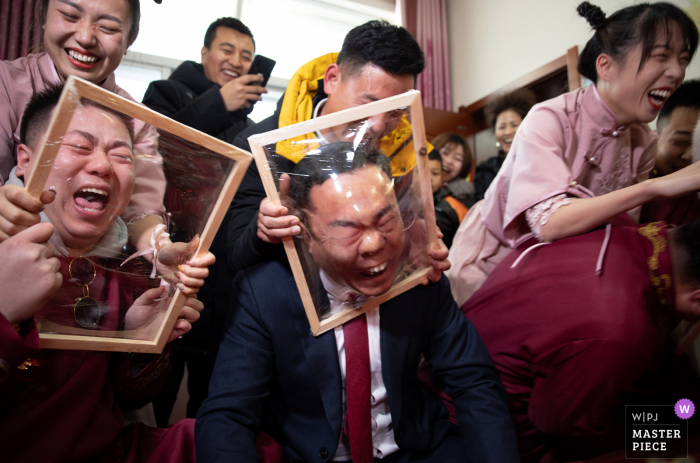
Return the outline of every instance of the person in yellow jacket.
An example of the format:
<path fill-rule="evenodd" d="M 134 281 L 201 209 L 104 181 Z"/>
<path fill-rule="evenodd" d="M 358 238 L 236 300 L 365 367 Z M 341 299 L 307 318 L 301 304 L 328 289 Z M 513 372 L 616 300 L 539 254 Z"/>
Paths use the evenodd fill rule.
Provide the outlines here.
<path fill-rule="evenodd" d="M 251 135 L 265 132 L 400 94 L 415 88 L 416 77 L 424 68 L 424 57 L 419 45 L 406 29 L 381 21 L 371 21 L 351 30 L 346 37 L 340 52 L 321 56 L 301 66 L 292 77 L 274 115 L 241 132 L 234 142 L 235 146 L 250 151 L 247 139 Z M 294 236 L 301 232 L 298 217 L 288 214 L 287 208 L 275 205 L 267 199 L 256 165 L 252 163 L 230 207 L 227 222 L 228 266 L 237 271 L 277 257 L 285 251 L 279 244 L 282 238 Z M 392 173 L 396 176 L 407 175 L 415 166 L 415 158 L 407 154 L 413 152 L 411 125 L 404 117 L 382 114 L 369 117 L 367 125 L 379 141 L 379 149 L 391 159 Z M 277 144 L 277 153 L 283 155 L 277 159 L 281 171 L 290 171 L 289 167 L 304 157 L 306 151 L 295 143 L 306 136 L 299 136 L 293 145 L 292 140 Z M 438 281 L 441 273 L 450 267 L 445 246 L 429 252 L 433 269 L 427 276 L 432 281 Z"/>

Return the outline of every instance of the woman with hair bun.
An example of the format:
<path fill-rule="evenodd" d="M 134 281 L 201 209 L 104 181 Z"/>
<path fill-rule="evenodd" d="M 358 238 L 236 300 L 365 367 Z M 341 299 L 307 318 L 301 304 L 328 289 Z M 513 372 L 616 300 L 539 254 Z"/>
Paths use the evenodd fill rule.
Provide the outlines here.
<path fill-rule="evenodd" d="M 488 103 L 485 109 L 487 122 L 494 131 L 498 152 L 497 156 L 489 158 L 477 166 L 474 180 L 475 200 L 482 200 L 486 191 L 499 171 L 507 155 L 510 151 L 516 131 L 529 111 L 536 103 L 536 97 L 530 89 L 522 89 L 498 97 Z"/>
<path fill-rule="evenodd" d="M 447 272 L 455 299 L 461 305 L 477 290 L 496 265 L 515 247 L 532 238 L 546 243 L 588 232 L 626 212 L 635 222 L 639 216 L 639 206 L 654 199 L 678 197 L 700 189 L 700 165 L 696 164 L 664 177 L 649 179 L 656 152 L 656 137 L 648 127 L 672 92 L 683 82 L 687 65 L 695 53 L 698 43 L 698 31 L 694 22 L 679 8 L 669 3 L 643 3 L 621 9 L 608 17 L 596 6 L 584 1 L 578 7 L 578 13 L 587 20 L 595 32 L 579 57 L 578 71 L 594 83 L 584 89 L 579 89 L 534 106 L 519 128 L 510 153 L 483 200 L 474 205 L 461 224 L 450 252 L 451 269 Z M 598 267 L 599 271 L 605 249 L 603 245 Z"/>

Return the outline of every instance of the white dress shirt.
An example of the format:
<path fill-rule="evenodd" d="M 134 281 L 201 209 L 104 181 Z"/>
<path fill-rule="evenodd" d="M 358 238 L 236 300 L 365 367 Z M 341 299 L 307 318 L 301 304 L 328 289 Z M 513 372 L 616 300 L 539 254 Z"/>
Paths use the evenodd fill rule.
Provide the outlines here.
<path fill-rule="evenodd" d="M 371 380 L 371 415 L 374 458 L 381 458 L 395 452 L 399 449 L 395 441 L 387 394 L 382 375 L 380 339 L 380 321 L 379 306 L 366 312 L 368 334 Z M 321 280 L 328 295 L 332 315 L 347 307 L 351 292 L 345 287 L 337 283 L 321 270 L 320 272 Z M 346 390 L 346 366 L 343 325 L 335 328 L 335 333 L 342 380 L 343 425 L 345 422 L 345 414 L 347 409 Z M 343 430 L 338 448 L 330 461 L 347 461 L 352 459 L 350 443 Z"/>

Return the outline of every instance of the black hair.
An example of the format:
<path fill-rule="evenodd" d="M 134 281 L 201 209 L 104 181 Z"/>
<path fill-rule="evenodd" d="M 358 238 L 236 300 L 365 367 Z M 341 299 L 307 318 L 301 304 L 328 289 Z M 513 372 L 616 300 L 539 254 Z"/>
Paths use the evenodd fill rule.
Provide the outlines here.
<path fill-rule="evenodd" d="M 462 167 L 456 178 L 465 178 L 470 173 L 472 164 L 472 153 L 465 139 L 461 136 L 450 132 L 441 134 L 434 138 L 431 142 L 434 148 L 434 151 L 438 153 L 441 148 L 448 144 L 456 144 L 462 146 L 464 154 Z"/>
<path fill-rule="evenodd" d="M 579 57 L 578 66 L 579 73 L 590 80 L 597 83 L 596 61 L 599 55 L 605 53 L 617 61 L 623 62 L 628 52 L 638 44 L 642 44 L 642 55 L 638 70 L 649 58 L 660 32 L 664 32 L 667 44 L 671 41 L 671 23 L 676 23 L 680 28 L 691 60 L 698 46 L 698 29 L 692 19 L 684 12 L 674 5 L 665 2 L 653 3 L 642 3 L 624 8 L 607 17 L 600 8 L 588 2 L 583 2 L 577 8 L 579 15 L 585 18 L 595 31 L 594 35 L 587 43 Z"/>
<path fill-rule="evenodd" d="M 676 230 L 681 245 L 684 249 L 679 251 L 685 255 L 685 261 L 680 270 L 681 275 L 677 276 L 683 281 L 698 287 L 700 287 L 700 220 L 695 222 L 678 227 Z"/>
<path fill-rule="evenodd" d="M 131 20 L 130 28 L 127 34 L 127 45 L 130 46 L 136 39 L 139 33 L 140 17 L 141 17 L 140 8 L 140 0 L 125 0 L 130 14 L 130 22 Z M 40 0 L 37 7 L 37 16 L 41 27 L 46 25 L 49 0 Z"/>
<path fill-rule="evenodd" d="M 529 111 L 537 102 L 535 94 L 530 89 L 521 89 L 510 93 L 497 97 L 489 102 L 485 109 L 486 120 L 490 127 L 495 129 L 497 119 L 500 114 L 508 110 L 514 110 L 523 120 Z"/>
<path fill-rule="evenodd" d="M 243 23 L 239 19 L 231 17 L 223 17 L 216 20 L 210 24 L 205 34 L 204 41 L 204 47 L 209 49 L 216 36 L 218 27 L 224 27 L 232 29 L 249 36 L 253 42 L 255 48 L 255 41 L 251 30 Z"/>
<path fill-rule="evenodd" d="M 381 68 L 387 73 L 400 76 L 409 75 L 415 77 L 426 67 L 423 52 L 416 41 L 406 29 L 381 20 L 373 20 L 354 28 L 346 35 L 340 52 L 337 59 L 338 66 L 348 75 L 356 75 L 366 64 L 371 63 Z"/>
<path fill-rule="evenodd" d="M 674 110 L 679 107 L 700 108 L 700 80 L 694 79 L 686 81 L 679 86 L 677 90 L 670 96 L 661 109 L 658 116 L 657 125 L 657 133 L 661 132 Z"/>
<path fill-rule="evenodd" d="M 337 175 L 353 172 L 369 165 L 376 165 L 387 174 L 388 178 L 392 178 L 390 162 L 388 158 L 376 149 L 361 146 L 354 150 L 352 143 L 342 142 L 336 142 L 321 147 L 316 154 L 307 154 L 294 168 L 290 176 L 290 194 L 295 206 L 300 212 L 311 207 L 309 195 L 313 186 L 321 185 L 327 180 Z"/>
<path fill-rule="evenodd" d="M 442 167 L 442 158 L 437 149 L 432 149 L 428 154 L 428 160 L 431 161 L 439 161 Z"/>
<path fill-rule="evenodd" d="M 20 143 L 27 145 L 30 149 L 35 150 L 37 145 L 44 135 L 48 127 L 51 117 L 53 109 L 57 106 L 63 89 L 62 85 L 51 86 L 41 92 L 35 93 L 25 107 L 20 124 Z M 133 144 L 135 136 L 134 133 L 134 125 L 133 118 L 113 109 L 104 106 L 86 98 L 82 98 L 80 102 L 81 105 L 91 106 L 110 113 L 121 119 L 126 126 Z"/>

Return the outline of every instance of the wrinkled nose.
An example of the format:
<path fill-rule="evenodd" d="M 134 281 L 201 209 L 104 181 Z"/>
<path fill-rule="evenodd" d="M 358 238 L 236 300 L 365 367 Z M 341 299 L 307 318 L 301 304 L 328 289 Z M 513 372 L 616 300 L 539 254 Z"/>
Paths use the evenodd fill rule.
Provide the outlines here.
<path fill-rule="evenodd" d="M 359 248 L 358 250 L 360 254 L 365 255 L 372 255 L 376 254 L 383 249 L 385 242 L 383 234 L 379 231 L 375 229 L 367 231 L 363 236 L 360 242 Z"/>
<path fill-rule="evenodd" d="M 92 175 L 103 177 L 110 175 L 113 171 L 111 163 L 107 155 L 108 154 L 101 150 L 95 150 L 90 156 L 88 161 L 85 167 L 85 171 Z"/>
<path fill-rule="evenodd" d="M 95 45 L 96 39 L 93 30 L 92 26 L 85 19 L 81 19 L 76 25 L 74 36 L 78 44 L 82 47 L 86 49 Z"/>

